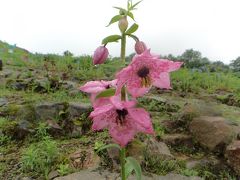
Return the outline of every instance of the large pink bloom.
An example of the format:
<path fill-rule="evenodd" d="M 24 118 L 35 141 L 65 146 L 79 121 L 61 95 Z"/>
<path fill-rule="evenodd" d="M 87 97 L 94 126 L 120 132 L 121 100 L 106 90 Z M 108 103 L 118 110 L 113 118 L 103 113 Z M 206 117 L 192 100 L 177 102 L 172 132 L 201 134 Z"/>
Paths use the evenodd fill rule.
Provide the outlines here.
<path fill-rule="evenodd" d="M 150 50 L 145 50 L 142 54 L 138 55 L 135 56 L 130 64 L 130 65 L 123 69 L 116 75 L 117 80 L 117 94 L 119 94 L 123 86 L 126 85 L 128 92 L 134 97 L 138 97 L 144 95 L 151 87 L 153 85 L 160 88 L 171 89 L 170 82 L 169 72 L 174 71 L 180 68 L 182 64 L 182 62 L 177 62 L 171 61 L 164 59 L 159 59 L 158 56 L 152 55 L 151 56 Z"/>
<path fill-rule="evenodd" d="M 96 107 L 90 115 L 93 120 L 92 130 L 100 130 L 108 127 L 110 134 L 114 141 L 123 146 L 127 145 L 128 142 L 132 140 L 137 132 L 141 132 L 149 134 L 153 134 L 153 129 L 150 117 L 148 113 L 144 109 L 140 108 L 134 108 L 135 104 L 135 101 L 120 101 L 120 98 L 117 96 L 113 96 L 110 100 L 111 103 L 102 106 Z"/>
<path fill-rule="evenodd" d="M 100 98 L 96 99 L 96 96 L 100 93 L 105 90 L 114 87 L 115 89 L 117 80 L 108 81 L 104 81 L 102 80 L 100 81 L 90 81 L 88 82 L 84 85 L 80 87 L 80 90 L 84 92 L 92 94 L 91 95 L 91 101 L 93 105 L 93 107 L 108 103 L 109 102 L 109 98 Z"/>

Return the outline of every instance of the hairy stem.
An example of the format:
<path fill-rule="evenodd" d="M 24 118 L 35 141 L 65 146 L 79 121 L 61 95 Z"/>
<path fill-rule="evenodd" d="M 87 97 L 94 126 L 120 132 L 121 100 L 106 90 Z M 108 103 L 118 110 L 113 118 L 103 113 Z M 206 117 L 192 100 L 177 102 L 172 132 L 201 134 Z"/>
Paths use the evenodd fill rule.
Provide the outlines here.
<path fill-rule="evenodd" d="M 125 165 L 126 151 L 125 147 L 124 149 L 123 147 L 120 152 L 120 156 L 121 160 L 120 158 L 121 162 L 121 178 L 122 180 L 126 180 Z"/>
<path fill-rule="evenodd" d="M 126 46 L 126 36 L 123 32 L 121 42 L 121 55 L 120 56 L 123 63 L 125 64 L 125 60 Z"/>

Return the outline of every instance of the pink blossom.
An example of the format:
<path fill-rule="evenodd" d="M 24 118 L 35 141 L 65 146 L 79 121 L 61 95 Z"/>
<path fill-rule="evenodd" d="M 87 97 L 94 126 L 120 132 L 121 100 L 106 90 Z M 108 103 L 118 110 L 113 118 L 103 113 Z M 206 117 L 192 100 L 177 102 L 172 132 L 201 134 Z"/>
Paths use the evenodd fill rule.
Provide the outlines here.
<path fill-rule="evenodd" d="M 98 106 L 101 104 L 105 104 L 109 102 L 109 98 L 100 98 L 96 99 L 96 96 L 100 93 L 105 90 L 114 87 L 115 89 L 117 80 L 108 81 L 104 81 L 102 80 L 100 81 L 90 81 L 88 82 L 84 85 L 80 87 L 80 90 L 84 92 L 92 94 L 91 95 L 91 101 L 93 105 L 93 107 Z"/>
<path fill-rule="evenodd" d="M 107 58 L 109 54 L 108 50 L 105 46 L 101 46 L 97 48 L 94 53 L 93 58 L 93 63 L 94 65 L 99 64 L 105 63 L 104 62 Z"/>
<path fill-rule="evenodd" d="M 106 128 L 108 128 L 110 134 L 114 141 L 121 145 L 123 147 L 127 145 L 127 143 L 133 139 L 136 133 L 141 132 L 149 134 L 153 134 L 153 129 L 150 117 L 148 113 L 142 108 L 134 108 L 136 101 L 120 101 L 120 98 L 117 96 L 113 96 L 110 100 L 111 103 L 96 107 L 90 115 L 93 121 L 92 129 L 96 131 Z"/>
<path fill-rule="evenodd" d="M 159 57 L 154 55 L 151 55 L 150 50 L 145 50 L 142 54 L 138 55 L 135 56 L 130 64 L 130 65 L 123 69 L 116 75 L 117 80 L 117 94 L 119 94 L 123 86 L 126 85 L 127 89 L 128 92 L 134 97 L 138 97 L 144 95 L 150 89 L 152 85 L 161 88 L 169 89 L 171 88 L 170 84 L 170 80 L 169 73 L 170 72 L 174 71 L 180 68 L 182 64 L 182 62 L 175 62 L 164 59 L 159 59 Z"/>

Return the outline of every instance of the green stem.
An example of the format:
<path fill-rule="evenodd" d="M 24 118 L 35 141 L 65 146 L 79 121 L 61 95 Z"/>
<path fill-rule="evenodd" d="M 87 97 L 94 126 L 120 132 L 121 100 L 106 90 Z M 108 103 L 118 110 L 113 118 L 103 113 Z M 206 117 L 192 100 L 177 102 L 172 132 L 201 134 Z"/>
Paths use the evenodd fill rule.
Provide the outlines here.
<path fill-rule="evenodd" d="M 120 152 L 120 156 L 121 170 L 121 176 L 122 180 L 126 180 L 125 167 L 126 150 L 125 148 L 122 148 Z M 126 36 L 123 32 L 121 42 L 121 59 L 123 63 L 124 64 L 125 64 L 125 60 L 126 46 Z M 126 90 L 125 86 L 124 86 L 121 91 L 121 99 L 122 101 L 126 101 Z"/>
<path fill-rule="evenodd" d="M 125 165 L 126 151 L 125 147 L 124 149 L 123 147 L 120 152 L 120 156 L 121 160 L 120 158 L 121 164 L 121 176 L 122 180 L 126 180 Z"/>
<path fill-rule="evenodd" d="M 123 32 L 121 42 L 121 55 L 120 56 L 123 63 L 125 64 L 125 60 L 126 46 L 126 36 Z"/>

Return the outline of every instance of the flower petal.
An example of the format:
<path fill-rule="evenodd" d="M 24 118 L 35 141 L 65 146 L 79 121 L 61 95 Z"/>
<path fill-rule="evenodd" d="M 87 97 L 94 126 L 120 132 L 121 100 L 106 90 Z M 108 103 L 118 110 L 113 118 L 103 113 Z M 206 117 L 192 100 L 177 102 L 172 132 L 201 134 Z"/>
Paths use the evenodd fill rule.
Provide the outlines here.
<path fill-rule="evenodd" d="M 162 72 L 164 73 L 160 73 L 159 78 L 155 78 L 153 82 L 153 85 L 159 88 L 171 89 L 170 82 L 170 77 L 168 72 Z"/>
<path fill-rule="evenodd" d="M 121 93 L 121 90 L 124 85 L 128 80 L 130 74 L 132 74 L 132 68 L 131 66 L 127 66 L 127 67 L 122 69 L 121 71 L 116 74 L 117 82 L 117 86 L 116 93 L 117 95 Z"/>
<path fill-rule="evenodd" d="M 151 119 L 149 113 L 147 112 L 142 108 L 131 108 L 127 110 L 129 111 L 128 112 L 130 116 L 132 119 L 132 120 L 135 124 L 136 131 L 140 131 L 146 133 L 151 134 L 153 133 L 153 129 Z"/>
<path fill-rule="evenodd" d="M 92 129 L 95 131 L 97 131 L 105 128 L 108 127 L 109 123 L 108 119 L 105 119 L 104 116 L 100 116 L 102 115 L 98 116 L 97 116 L 93 118 L 93 122 Z"/>
<path fill-rule="evenodd" d="M 91 93 L 98 93 L 106 89 L 106 88 L 102 83 L 101 81 L 90 81 L 88 82 L 84 85 L 80 87 L 80 90 L 84 92 Z"/>
<path fill-rule="evenodd" d="M 100 115 L 104 113 L 106 113 L 114 108 L 112 104 L 105 104 L 107 105 L 100 106 L 95 108 L 94 111 L 91 112 L 90 117 L 92 118 L 96 116 Z"/>
<path fill-rule="evenodd" d="M 134 129 L 133 128 L 123 127 L 119 127 L 117 124 L 116 126 L 112 126 L 110 130 L 110 132 L 109 130 L 111 136 L 114 140 L 115 141 L 123 147 L 127 145 L 127 143 L 133 139 L 136 133 Z"/>

